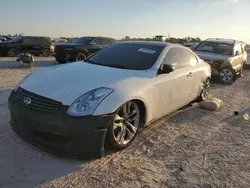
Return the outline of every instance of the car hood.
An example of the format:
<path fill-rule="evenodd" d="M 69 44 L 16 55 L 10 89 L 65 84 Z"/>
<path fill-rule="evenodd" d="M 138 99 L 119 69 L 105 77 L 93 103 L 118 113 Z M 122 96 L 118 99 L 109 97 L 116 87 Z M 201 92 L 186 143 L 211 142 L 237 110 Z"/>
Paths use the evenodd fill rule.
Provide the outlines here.
<path fill-rule="evenodd" d="M 30 75 L 28 77 L 20 86 L 25 89 L 29 91 L 48 98 L 56 100 L 61 102 L 65 105 L 70 105 L 79 97 L 83 94 L 93 89 L 101 87 L 108 87 L 109 85 L 119 81 L 120 80 L 128 78 L 141 76 L 145 76 L 146 71 L 142 71 L 128 70 L 108 67 L 102 66 L 81 62 L 75 62 L 75 63 L 63 65 L 58 65 L 53 67 L 45 68 L 36 71 Z"/>
<path fill-rule="evenodd" d="M 221 54 L 210 53 L 206 52 L 201 52 L 195 51 L 195 52 L 201 59 L 206 60 L 210 60 L 215 61 L 213 60 L 221 61 L 225 61 L 225 59 L 229 58 L 229 56 Z"/>

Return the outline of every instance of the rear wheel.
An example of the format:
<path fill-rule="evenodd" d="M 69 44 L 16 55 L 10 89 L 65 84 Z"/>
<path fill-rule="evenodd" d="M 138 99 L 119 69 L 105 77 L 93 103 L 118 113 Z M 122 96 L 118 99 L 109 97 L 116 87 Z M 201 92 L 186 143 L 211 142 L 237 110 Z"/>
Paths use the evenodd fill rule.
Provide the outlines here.
<path fill-rule="evenodd" d="M 8 56 L 11 57 L 15 57 L 19 54 L 18 53 L 17 49 L 14 48 L 10 48 L 8 51 Z"/>
<path fill-rule="evenodd" d="M 140 126 L 140 112 L 139 107 L 135 102 L 131 101 L 130 101 L 121 106 L 117 111 L 112 125 L 109 127 L 107 135 L 107 140 L 109 145 L 114 149 L 122 149 L 127 147 L 134 139 L 137 133 Z"/>
<path fill-rule="evenodd" d="M 84 53 L 80 52 L 76 55 L 76 61 L 84 61 L 86 59 L 86 55 Z"/>
<path fill-rule="evenodd" d="M 219 75 L 221 83 L 226 84 L 232 84 L 236 79 L 236 72 L 231 68 L 223 68 L 219 71 Z"/>
<path fill-rule="evenodd" d="M 51 51 L 48 49 L 44 49 L 42 53 L 42 54 L 44 57 L 48 57 L 51 56 Z"/>

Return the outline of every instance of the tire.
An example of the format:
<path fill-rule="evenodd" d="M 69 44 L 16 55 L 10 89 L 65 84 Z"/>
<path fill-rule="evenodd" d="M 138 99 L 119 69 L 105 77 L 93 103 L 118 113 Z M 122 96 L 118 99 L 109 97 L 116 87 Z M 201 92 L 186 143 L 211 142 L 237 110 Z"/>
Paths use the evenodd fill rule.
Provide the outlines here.
<path fill-rule="evenodd" d="M 48 49 L 44 49 L 42 53 L 42 54 L 44 57 L 48 57 L 51 56 L 51 51 Z"/>
<path fill-rule="evenodd" d="M 120 150 L 125 148 L 132 143 L 141 125 L 141 121 L 140 117 L 141 113 L 138 104 L 133 101 L 129 101 L 124 104 L 116 111 L 115 116 L 115 117 L 112 124 L 108 129 L 107 135 L 106 136 L 106 140 L 108 145 L 110 149 L 115 149 Z"/>
<path fill-rule="evenodd" d="M 8 56 L 11 57 L 15 57 L 19 54 L 18 53 L 17 49 L 14 48 L 10 48 L 8 51 Z"/>
<path fill-rule="evenodd" d="M 197 97 L 197 102 L 201 102 L 206 100 L 208 97 L 210 85 L 210 78 L 207 78 L 202 84 L 202 88 L 198 98 Z"/>
<path fill-rule="evenodd" d="M 82 52 L 79 52 L 76 56 L 75 61 L 84 61 L 86 59 L 86 55 Z"/>
<path fill-rule="evenodd" d="M 66 62 L 67 61 L 61 60 L 55 60 L 60 64 L 65 64 Z"/>
<path fill-rule="evenodd" d="M 221 83 L 224 84 L 229 85 L 233 83 L 234 83 L 237 78 L 237 74 L 236 73 L 234 69 L 233 71 L 233 69 L 229 67 L 230 68 L 224 68 L 220 69 L 219 74 L 219 78 Z"/>

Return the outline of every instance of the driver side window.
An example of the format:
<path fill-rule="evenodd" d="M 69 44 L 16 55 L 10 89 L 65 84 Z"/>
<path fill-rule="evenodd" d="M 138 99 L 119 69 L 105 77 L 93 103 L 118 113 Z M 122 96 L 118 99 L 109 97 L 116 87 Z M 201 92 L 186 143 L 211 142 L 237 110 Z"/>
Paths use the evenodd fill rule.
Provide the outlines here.
<path fill-rule="evenodd" d="M 194 66 L 198 63 L 197 59 L 192 53 L 187 50 L 183 48 L 178 47 L 174 47 L 170 49 L 169 50 L 166 55 L 163 61 L 164 64 L 168 64 L 172 65 L 177 69 L 189 66 Z"/>

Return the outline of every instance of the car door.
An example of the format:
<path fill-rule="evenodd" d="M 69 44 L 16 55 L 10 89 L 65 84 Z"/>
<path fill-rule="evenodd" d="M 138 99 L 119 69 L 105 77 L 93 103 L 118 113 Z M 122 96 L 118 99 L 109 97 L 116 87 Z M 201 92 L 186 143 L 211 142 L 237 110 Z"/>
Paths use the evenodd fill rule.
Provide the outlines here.
<path fill-rule="evenodd" d="M 89 48 L 88 46 L 88 50 L 90 54 L 91 55 L 95 53 L 101 49 L 102 49 L 102 42 L 100 37 L 95 38 L 92 42 L 91 41 Z"/>
<path fill-rule="evenodd" d="M 24 53 L 32 51 L 31 38 L 32 37 L 24 37 L 18 44 L 18 46 L 20 50 L 20 52 L 24 52 Z"/>
<path fill-rule="evenodd" d="M 35 55 L 39 55 L 41 53 L 42 49 L 41 41 L 40 37 L 32 37 L 31 40 L 31 48 L 30 53 L 34 54 Z"/>
<path fill-rule="evenodd" d="M 159 108 L 157 112 L 156 116 L 162 116 L 180 108 L 192 101 L 193 79 L 194 81 L 193 72 L 193 68 L 190 64 L 190 55 L 185 48 L 177 47 L 173 47 L 167 52 L 165 57 L 163 60 L 162 64 L 169 64 L 175 67 L 174 71 L 167 74 L 159 74 L 156 79 L 156 84 L 158 100 L 158 106 Z"/>

